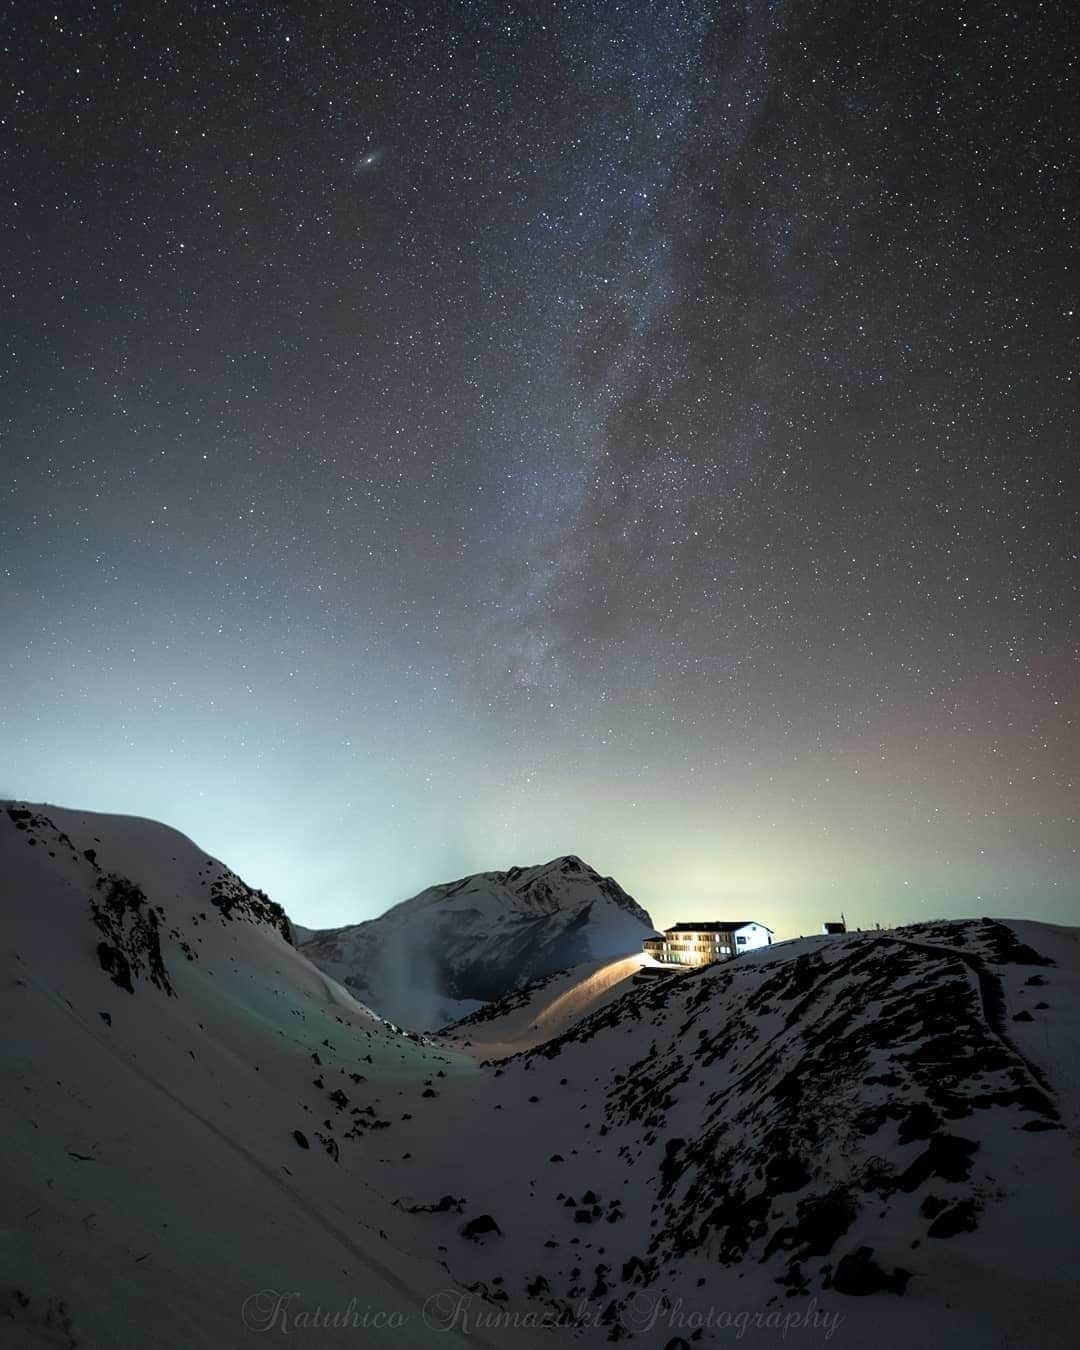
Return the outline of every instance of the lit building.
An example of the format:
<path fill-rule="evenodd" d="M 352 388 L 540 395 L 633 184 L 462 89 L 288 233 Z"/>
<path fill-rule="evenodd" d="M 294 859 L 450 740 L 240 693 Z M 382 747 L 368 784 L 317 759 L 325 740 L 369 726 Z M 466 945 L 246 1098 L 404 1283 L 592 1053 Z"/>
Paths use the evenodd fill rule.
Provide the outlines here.
<path fill-rule="evenodd" d="M 695 966 L 733 958 L 744 952 L 772 945 L 773 931 L 765 926 L 752 921 L 730 921 L 722 922 L 680 923 L 644 941 L 644 952 L 660 963 Z"/>

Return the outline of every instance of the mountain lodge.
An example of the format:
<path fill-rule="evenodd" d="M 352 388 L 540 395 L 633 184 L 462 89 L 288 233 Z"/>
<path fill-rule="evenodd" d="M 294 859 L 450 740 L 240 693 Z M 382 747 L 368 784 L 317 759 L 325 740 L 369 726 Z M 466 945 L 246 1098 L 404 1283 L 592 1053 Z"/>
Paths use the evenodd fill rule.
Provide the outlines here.
<path fill-rule="evenodd" d="M 743 921 L 680 923 L 645 940 L 643 946 L 647 955 L 662 963 L 695 966 L 733 958 L 743 952 L 772 945 L 773 931 L 765 926 L 752 921 Z"/>

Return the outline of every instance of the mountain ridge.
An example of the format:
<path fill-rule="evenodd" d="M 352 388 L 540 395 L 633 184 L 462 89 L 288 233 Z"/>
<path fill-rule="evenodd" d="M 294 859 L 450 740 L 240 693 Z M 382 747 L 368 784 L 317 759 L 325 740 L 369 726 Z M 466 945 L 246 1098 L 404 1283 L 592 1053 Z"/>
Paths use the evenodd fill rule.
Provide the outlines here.
<path fill-rule="evenodd" d="M 651 922 L 647 913 L 619 884 L 613 877 L 602 875 L 575 854 L 558 855 L 546 863 L 524 866 L 516 865 L 504 870 L 497 869 L 468 874 L 449 882 L 432 884 L 404 900 L 396 902 L 376 918 L 324 929 L 313 929 L 296 924 L 308 936 L 351 931 L 398 914 L 408 913 L 464 895 L 481 892 L 483 883 L 490 889 L 501 888 L 509 895 L 542 900 L 546 895 L 553 901 L 552 908 L 559 908 L 557 893 L 544 884 L 551 875 L 572 876 L 579 875 L 592 881 L 600 892 L 645 921 Z"/>

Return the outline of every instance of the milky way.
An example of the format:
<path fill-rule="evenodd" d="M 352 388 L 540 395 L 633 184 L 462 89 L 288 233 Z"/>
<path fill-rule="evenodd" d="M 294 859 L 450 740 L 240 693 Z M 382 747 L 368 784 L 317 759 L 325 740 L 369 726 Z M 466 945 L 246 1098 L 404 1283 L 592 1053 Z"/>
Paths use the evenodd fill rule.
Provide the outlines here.
<path fill-rule="evenodd" d="M 738 908 L 784 932 L 811 931 L 843 909 L 854 924 L 987 912 L 1078 919 L 1078 767 L 1077 98 L 1070 8 L 766 3 L 741 4 L 204 5 L 19 7 L 5 22 L 3 281 L 3 668 L 1 792 L 158 817 L 190 833 L 313 926 L 364 918 L 430 881 L 574 851 L 617 878 L 663 922 Z"/>

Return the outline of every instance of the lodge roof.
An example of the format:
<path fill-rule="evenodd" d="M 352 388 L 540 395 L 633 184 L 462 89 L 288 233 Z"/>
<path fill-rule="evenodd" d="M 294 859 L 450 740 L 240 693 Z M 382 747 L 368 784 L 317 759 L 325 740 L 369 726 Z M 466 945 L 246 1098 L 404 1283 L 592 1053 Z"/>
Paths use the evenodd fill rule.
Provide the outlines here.
<path fill-rule="evenodd" d="M 715 921 L 695 923 L 679 923 L 665 930 L 669 933 L 676 932 L 732 932 L 749 926 L 756 921 L 744 920 L 738 921 Z M 759 925 L 767 931 L 772 931 L 763 925 Z"/>

